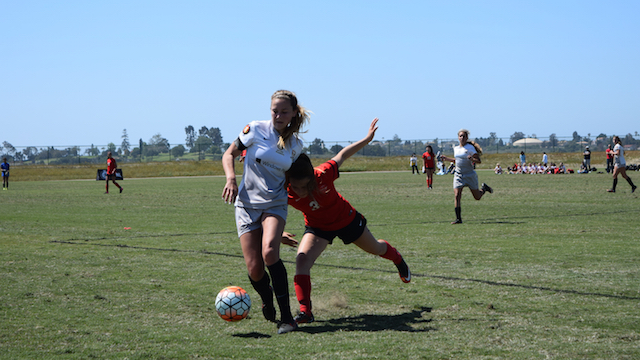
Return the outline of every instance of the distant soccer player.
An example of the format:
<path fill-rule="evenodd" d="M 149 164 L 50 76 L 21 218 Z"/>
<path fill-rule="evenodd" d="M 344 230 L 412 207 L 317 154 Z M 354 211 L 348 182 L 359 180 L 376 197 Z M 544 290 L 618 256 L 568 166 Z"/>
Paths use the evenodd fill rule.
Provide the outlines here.
<path fill-rule="evenodd" d="M 122 193 L 123 189 L 116 181 L 116 174 L 117 164 L 116 160 L 112 157 L 112 153 L 110 150 L 107 154 L 107 173 L 105 177 L 106 181 L 106 189 L 105 194 L 109 194 L 109 181 L 111 180 L 115 186 L 119 187 L 119 192 Z"/>
<path fill-rule="evenodd" d="M 422 154 L 423 161 L 423 165 L 425 170 L 426 176 L 426 182 L 428 189 L 432 189 L 433 179 L 433 175 L 435 168 L 435 163 L 436 157 L 430 144 L 425 147 L 426 152 Z"/>
<path fill-rule="evenodd" d="M 451 224 L 462 224 L 461 213 L 461 204 L 462 191 L 464 187 L 469 187 L 475 199 L 479 201 L 486 192 L 493 193 L 493 189 L 484 183 L 478 190 L 478 178 L 474 168 L 475 163 L 481 163 L 480 155 L 482 154 L 482 150 L 480 146 L 474 142 L 469 140 L 469 131 L 465 129 L 460 129 L 458 135 L 459 145 L 454 147 L 454 158 L 450 158 L 443 155 L 443 160 L 455 162 L 455 172 L 453 184 L 455 198 L 454 202 L 456 218 Z"/>
<path fill-rule="evenodd" d="M 9 175 L 10 165 L 7 161 L 7 160 L 6 156 L 5 158 L 4 156 L 3 161 L 0 165 L 2 175 L 3 183 L 3 190 L 8 190 L 9 182 Z"/>
<path fill-rule="evenodd" d="M 637 186 L 635 186 L 631 178 L 627 176 L 626 171 L 626 162 L 624 156 L 624 149 L 622 146 L 620 138 L 618 136 L 614 136 L 613 139 L 615 145 L 611 153 L 614 157 L 613 180 L 613 188 L 606 190 L 609 192 L 615 192 L 618 180 L 617 178 L 619 173 L 628 182 L 631 187 L 631 194 L 636 190 Z"/>
<path fill-rule="evenodd" d="M 287 172 L 289 183 L 288 189 L 290 205 L 304 213 L 306 229 L 299 246 L 296 261 L 296 273 L 294 280 L 296 295 L 300 304 L 300 312 L 295 319 L 297 323 L 308 323 L 314 321 L 311 305 L 311 288 L 310 271 L 316 260 L 337 235 L 346 244 L 352 243 L 369 253 L 380 256 L 393 262 L 398 269 L 401 280 L 406 283 L 410 282 L 411 274 L 407 265 L 399 252 L 385 240 L 375 238 L 368 229 L 366 219 L 334 188 L 334 182 L 339 176 L 339 168 L 343 162 L 369 143 L 374 137 L 378 119 L 374 119 L 365 138 L 344 148 L 330 160 L 314 169 L 309 157 L 302 153 Z M 285 232 L 282 236 L 290 239 L 293 235 Z"/>

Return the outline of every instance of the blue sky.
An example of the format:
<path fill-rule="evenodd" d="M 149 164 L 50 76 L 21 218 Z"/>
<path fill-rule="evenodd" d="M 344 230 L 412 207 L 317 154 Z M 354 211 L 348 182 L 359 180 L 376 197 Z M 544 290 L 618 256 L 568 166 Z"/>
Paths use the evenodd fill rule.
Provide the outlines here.
<path fill-rule="evenodd" d="M 296 91 L 301 103 L 314 113 L 304 140 L 344 141 L 362 139 L 372 118 L 380 117 L 377 141 L 398 135 L 402 140 L 455 138 L 458 128 L 469 128 L 472 137 L 488 137 L 491 131 L 504 138 L 518 131 L 543 137 L 551 135 L 624 134 L 640 131 L 640 1 L 301 1 L 283 2 L 247 1 L 23 1 L 0 2 L 0 113 L 2 128 L 0 139 L 16 146 L 56 146 L 119 143 L 126 128 L 131 144 L 159 133 L 173 144 L 184 143 L 186 125 L 220 127 L 225 142 L 232 142 L 248 121 L 269 119 L 269 98 L 276 89 Z"/>

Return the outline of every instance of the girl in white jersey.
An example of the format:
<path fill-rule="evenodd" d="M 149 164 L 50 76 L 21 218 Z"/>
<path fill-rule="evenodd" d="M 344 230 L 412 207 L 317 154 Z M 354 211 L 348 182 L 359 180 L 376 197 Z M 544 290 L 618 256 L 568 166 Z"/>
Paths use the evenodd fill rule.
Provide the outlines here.
<path fill-rule="evenodd" d="M 281 89 L 271 96 L 271 121 L 254 121 L 247 125 L 236 140 L 229 147 L 223 155 L 222 162 L 227 180 L 223 192 L 222 197 L 225 202 L 235 202 L 236 223 L 244 258 L 252 285 L 261 297 L 263 314 L 267 320 L 276 322 L 276 310 L 274 306 L 273 295 L 275 293 L 281 317 L 278 327 L 278 335 L 289 332 L 298 328 L 290 310 L 288 280 L 285 266 L 279 256 L 280 245 L 287 215 L 288 201 L 285 185 L 285 173 L 301 152 L 303 145 L 298 136 L 301 128 L 309 119 L 309 112 L 299 104 L 294 93 Z M 237 186 L 234 160 L 243 153 L 246 149 L 241 185 Z M 269 271 L 269 275 L 265 270 L 265 266 Z"/>
<path fill-rule="evenodd" d="M 631 178 L 627 176 L 626 171 L 626 162 L 624 158 L 624 150 L 622 146 L 620 138 L 618 136 L 614 136 L 613 139 L 615 145 L 611 154 L 614 155 L 613 183 L 613 188 L 606 190 L 609 192 L 615 192 L 617 184 L 617 177 L 619 173 L 630 184 L 632 193 L 636 190 L 637 186 L 635 186 Z"/>
<path fill-rule="evenodd" d="M 469 131 L 465 129 L 461 129 L 458 133 L 459 145 L 454 147 L 454 158 L 447 157 L 443 155 L 442 158 L 447 161 L 455 162 L 455 172 L 453 184 L 455 198 L 454 202 L 455 208 L 456 220 L 451 224 L 462 224 L 460 203 L 461 201 L 463 187 L 469 187 L 475 199 L 479 201 L 486 192 L 492 193 L 493 189 L 484 183 L 482 183 L 481 189 L 478 189 L 478 180 L 477 175 L 474 169 L 474 164 L 481 163 L 480 155 L 482 154 L 482 150 L 480 146 L 474 142 L 469 140 Z"/>

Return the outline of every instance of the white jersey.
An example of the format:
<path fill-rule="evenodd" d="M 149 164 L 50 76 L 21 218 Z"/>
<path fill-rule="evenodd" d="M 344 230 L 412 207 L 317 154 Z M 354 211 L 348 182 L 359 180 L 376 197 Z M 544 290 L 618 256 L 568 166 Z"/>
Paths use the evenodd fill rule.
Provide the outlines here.
<path fill-rule="evenodd" d="M 619 167 L 626 166 L 626 162 L 624 156 L 624 150 L 621 144 L 616 144 L 613 149 L 614 152 L 619 151 L 619 155 L 614 156 L 614 164 Z"/>
<path fill-rule="evenodd" d="M 295 136 L 290 138 L 284 149 L 278 149 L 277 145 L 279 138 L 279 134 L 273 126 L 272 121 L 254 121 L 245 127 L 238 138 L 246 148 L 246 155 L 244 160 L 243 177 L 238 189 L 238 195 L 235 202 L 235 206 L 257 209 L 264 209 L 282 205 L 287 206 L 288 196 L 285 186 L 285 173 L 300 154 L 303 146 L 302 141 Z"/>
<path fill-rule="evenodd" d="M 475 172 L 472 161 L 468 158 L 477 152 L 474 146 L 467 143 L 463 146 L 458 146 L 460 145 L 454 147 L 454 154 L 455 160 L 456 172 L 460 174 L 469 174 Z"/>

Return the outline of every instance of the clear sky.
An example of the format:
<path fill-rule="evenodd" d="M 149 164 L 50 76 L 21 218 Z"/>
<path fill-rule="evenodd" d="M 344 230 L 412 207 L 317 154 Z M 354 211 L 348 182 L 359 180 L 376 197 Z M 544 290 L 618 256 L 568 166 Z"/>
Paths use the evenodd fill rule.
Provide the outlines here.
<path fill-rule="evenodd" d="M 545 1 L 371 1 L 163 1 L 112 0 L 106 1 L 55 1 L 7 0 L 0 2 L 0 139 L 16 146 L 47 146 L 120 144 L 124 128 L 133 144 L 159 133 L 173 145 L 185 142 L 185 126 L 220 128 L 225 142 L 233 141 L 248 121 L 269 119 L 270 96 L 278 88 L 295 91 L 301 103 L 314 113 L 304 140 L 346 141 L 362 139 L 372 118 L 380 117 L 377 141 L 398 135 L 402 140 L 455 138 L 458 128 L 469 128 L 472 137 L 488 137 L 491 131 L 504 138 L 518 131 L 538 137 L 597 134 L 633 134 L 640 129 L 640 1 Z"/>

